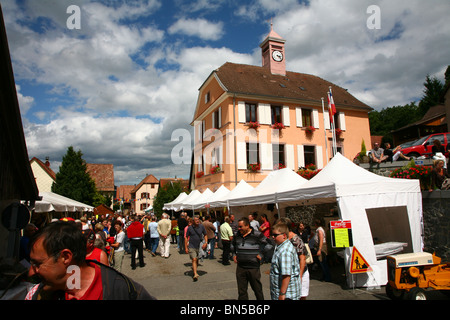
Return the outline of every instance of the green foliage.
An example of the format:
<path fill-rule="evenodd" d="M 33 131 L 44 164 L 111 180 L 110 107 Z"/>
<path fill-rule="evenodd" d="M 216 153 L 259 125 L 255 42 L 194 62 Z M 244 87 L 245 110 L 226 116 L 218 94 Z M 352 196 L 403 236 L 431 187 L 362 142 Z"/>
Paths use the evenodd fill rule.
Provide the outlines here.
<path fill-rule="evenodd" d="M 361 161 L 363 161 L 363 157 L 367 154 L 367 150 L 366 148 L 364 139 L 362 139 L 361 148 L 361 150 L 358 156 L 358 159 Z"/>
<path fill-rule="evenodd" d="M 157 196 L 156 194 L 153 204 L 153 209 L 156 215 L 156 216 L 160 216 L 163 212 L 163 210 L 162 209 L 165 203 L 169 203 L 177 198 L 179 194 L 183 192 L 181 182 L 176 182 L 174 183 L 168 183 L 162 187 L 161 186 L 158 190 Z"/>
<path fill-rule="evenodd" d="M 86 163 L 82 158 L 82 154 L 81 150 L 75 152 L 72 146 L 70 146 L 67 151 L 66 155 L 62 158 L 62 163 L 56 176 L 55 182 L 52 186 L 52 192 L 53 192 L 80 202 L 93 206 L 96 198 L 97 192 L 95 185 L 95 183 L 86 171 Z"/>
<path fill-rule="evenodd" d="M 385 108 L 380 111 L 373 111 L 369 113 L 370 131 L 371 135 L 383 136 L 382 143 L 387 142 L 392 142 L 392 136 L 390 132 L 408 125 L 422 119 L 429 108 L 442 103 L 445 86 L 450 84 L 450 65 L 445 73 L 446 84 L 444 85 L 438 78 L 427 75 L 424 84 L 423 96 L 418 105 L 414 102 L 401 106 L 401 105 Z"/>

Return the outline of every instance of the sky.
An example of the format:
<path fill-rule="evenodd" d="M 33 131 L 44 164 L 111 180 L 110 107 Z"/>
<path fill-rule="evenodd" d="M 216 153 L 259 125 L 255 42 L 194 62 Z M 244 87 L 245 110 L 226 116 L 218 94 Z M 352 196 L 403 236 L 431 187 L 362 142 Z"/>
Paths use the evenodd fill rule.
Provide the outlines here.
<path fill-rule="evenodd" d="M 275 31 L 285 39 L 286 65 L 289 71 L 316 75 L 346 89 L 353 95 L 376 110 L 421 100 L 423 93 L 423 84 L 427 75 L 434 76 L 443 81 L 445 71 L 450 62 L 449 25 L 450 0 L 309 0 L 254 0 L 248 1 L 226 0 L 0 0 L 4 17 L 29 157 L 44 160 L 49 157 L 52 169 L 57 172 L 68 146 L 81 151 L 87 163 L 113 163 L 116 185 L 137 184 L 149 173 L 160 179 L 171 177 L 189 178 L 190 164 L 174 164 L 170 154 L 179 141 L 171 136 L 178 129 L 188 130 L 193 135 L 192 120 L 200 87 L 212 71 L 227 62 L 261 66 L 261 50 L 259 45 L 269 33 L 271 22 Z"/>

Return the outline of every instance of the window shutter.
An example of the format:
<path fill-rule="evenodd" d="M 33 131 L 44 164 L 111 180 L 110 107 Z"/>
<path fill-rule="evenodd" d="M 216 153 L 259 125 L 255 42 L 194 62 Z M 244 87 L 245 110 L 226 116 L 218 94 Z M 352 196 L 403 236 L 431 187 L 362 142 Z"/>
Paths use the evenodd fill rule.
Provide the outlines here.
<path fill-rule="evenodd" d="M 302 127 L 302 109 L 299 107 L 297 107 L 296 110 L 296 123 L 297 127 Z"/>
<path fill-rule="evenodd" d="M 312 112 L 313 124 L 314 128 L 318 129 L 319 127 L 320 129 L 319 120 L 319 114 L 317 109 L 313 109 Z"/>
<path fill-rule="evenodd" d="M 289 106 L 283 106 L 282 117 L 283 125 L 286 126 L 290 126 L 289 110 Z"/>
<path fill-rule="evenodd" d="M 299 169 L 301 167 L 305 167 L 304 150 L 304 149 L 303 145 L 297 145 L 297 149 L 298 165 Z"/>
<path fill-rule="evenodd" d="M 245 103 L 246 102 L 240 101 L 238 103 L 238 121 L 241 123 L 245 123 L 246 121 Z"/>
<path fill-rule="evenodd" d="M 272 148 L 272 144 L 264 143 L 260 143 L 260 153 L 261 169 L 266 170 L 273 170 L 273 159 Z"/>
<path fill-rule="evenodd" d="M 215 112 L 212 112 L 212 124 L 211 128 L 215 128 Z"/>
<path fill-rule="evenodd" d="M 344 112 L 339 112 L 339 127 L 340 129 L 345 131 L 346 129 L 345 119 L 345 115 Z"/>
<path fill-rule="evenodd" d="M 287 144 L 285 147 L 286 152 L 285 156 L 286 158 L 286 167 L 291 168 L 289 169 L 295 170 L 294 153 L 294 145 Z"/>
<path fill-rule="evenodd" d="M 330 129 L 331 129 L 330 119 L 329 115 L 329 111 L 327 110 L 325 110 L 324 113 L 324 117 L 325 129 L 329 130 Z"/>
<path fill-rule="evenodd" d="M 221 120 L 222 116 L 221 118 L 222 110 L 220 106 L 218 109 L 218 128 L 221 128 L 222 124 L 222 118 Z"/>
<path fill-rule="evenodd" d="M 322 169 L 323 167 L 323 147 L 321 146 L 316 146 L 316 159 L 317 169 Z"/>
<path fill-rule="evenodd" d="M 237 162 L 238 169 L 247 169 L 246 149 L 246 143 L 244 142 L 237 142 Z"/>

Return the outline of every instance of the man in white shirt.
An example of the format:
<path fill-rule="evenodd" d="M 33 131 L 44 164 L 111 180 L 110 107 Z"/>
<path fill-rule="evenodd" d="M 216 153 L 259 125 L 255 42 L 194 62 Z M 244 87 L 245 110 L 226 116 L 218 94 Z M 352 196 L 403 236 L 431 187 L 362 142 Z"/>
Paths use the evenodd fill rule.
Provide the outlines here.
<path fill-rule="evenodd" d="M 162 218 L 158 223 L 157 230 L 160 236 L 160 242 L 159 240 L 160 247 L 160 251 L 161 257 L 168 259 L 170 254 L 169 252 L 170 246 L 170 232 L 172 228 L 172 225 L 168 215 L 164 213 L 163 215 L 162 213 Z"/>
<path fill-rule="evenodd" d="M 250 222 L 250 225 L 254 230 L 259 231 L 260 224 L 259 223 L 256 219 L 256 213 L 252 213 L 254 214 L 249 214 L 248 218 Z"/>
<path fill-rule="evenodd" d="M 114 238 L 115 242 L 111 245 L 114 249 L 114 267 L 117 271 L 121 272 L 123 259 L 124 255 L 124 244 L 125 234 L 122 229 L 122 224 L 120 220 L 117 220 L 114 225 L 115 231 L 116 229 L 116 234 Z"/>

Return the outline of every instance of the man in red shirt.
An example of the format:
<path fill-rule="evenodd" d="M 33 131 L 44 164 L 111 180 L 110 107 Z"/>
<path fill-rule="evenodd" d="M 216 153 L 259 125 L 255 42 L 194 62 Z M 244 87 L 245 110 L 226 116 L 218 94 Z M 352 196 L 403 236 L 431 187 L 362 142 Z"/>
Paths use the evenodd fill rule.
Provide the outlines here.
<path fill-rule="evenodd" d="M 38 277 L 41 281 L 28 293 L 26 300 L 94 300 L 155 299 L 141 285 L 133 281 L 124 275 L 109 267 L 94 261 L 85 260 L 86 252 L 86 242 L 77 224 L 73 222 L 56 221 L 50 224 L 38 232 L 30 241 L 30 266 L 29 275 Z"/>
<path fill-rule="evenodd" d="M 137 215 L 131 218 L 134 220 L 132 224 L 128 226 L 127 231 L 127 236 L 130 242 L 131 254 L 131 266 L 134 271 L 136 268 L 136 251 L 138 251 L 139 261 L 139 267 L 145 267 L 143 252 L 143 244 L 144 226 L 140 223 Z"/>

